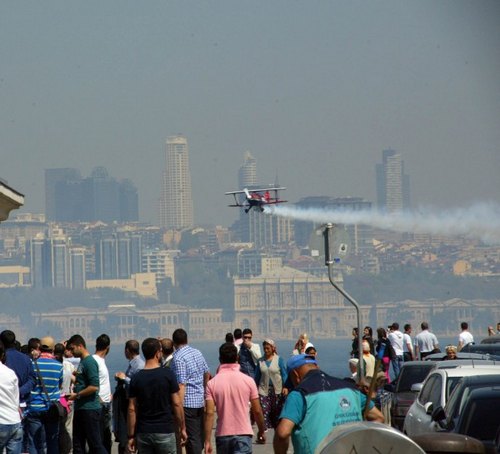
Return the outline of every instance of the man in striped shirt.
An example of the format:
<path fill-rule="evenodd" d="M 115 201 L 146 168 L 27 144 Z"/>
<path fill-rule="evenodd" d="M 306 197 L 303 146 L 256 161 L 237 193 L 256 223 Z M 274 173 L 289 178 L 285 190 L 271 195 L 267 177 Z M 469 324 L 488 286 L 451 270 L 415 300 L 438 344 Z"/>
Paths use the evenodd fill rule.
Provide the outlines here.
<path fill-rule="evenodd" d="M 175 348 L 171 367 L 176 376 L 178 382 L 180 398 L 183 403 L 185 418 L 186 429 L 188 437 L 186 448 L 187 454 L 202 454 L 204 437 L 203 432 L 203 424 L 205 388 L 210 376 L 208 366 L 201 352 L 189 346 L 186 330 L 178 329 L 174 331 L 172 338 Z"/>
<path fill-rule="evenodd" d="M 59 420 L 56 418 L 49 418 L 48 413 L 51 403 L 59 400 L 63 377 L 63 367 L 61 363 L 54 358 L 53 351 L 55 344 L 53 337 L 43 337 L 40 342 L 40 348 L 41 352 L 39 357 L 33 361 L 34 372 L 36 376 L 35 386 L 31 393 L 31 398 L 28 404 L 28 408 L 26 420 L 26 427 L 28 434 L 29 452 L 45 452 L 46 449 L 47 454 L 57 454 L 59 450 L 58 437 L 59 439 Z"/>

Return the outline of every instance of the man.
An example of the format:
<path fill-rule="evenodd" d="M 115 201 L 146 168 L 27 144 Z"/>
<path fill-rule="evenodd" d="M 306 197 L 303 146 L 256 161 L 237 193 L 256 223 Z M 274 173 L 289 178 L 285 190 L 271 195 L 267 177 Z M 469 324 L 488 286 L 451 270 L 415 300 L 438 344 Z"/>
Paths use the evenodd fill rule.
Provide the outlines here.
<path fill-rule="evenodd" d="M 404 362 L 411 361 L 415 359 L 414 355 L 412 338 L 411 337 L 412 328 L 410 324 L 405 324 L 404 326 L 403 341 L 403 356 Z"/>
<path fill-rule="evenodd" d="M 171 367 L 176 376 L 179 385 L 181 400 L 183 403 L 186 429 L 188 438 L 186 445 L 186 450 L 188 454 L 201 454 L 203 447 L 203 420 L 205 387 L 210 377 L 208 366 L 201 352 L 193 348 L 188 345 L 188 339 L 186 331 L 182 329 L 176 329 L 172 337 L 175 349 L 172 362 Z"/>
<path fill-rule="evenodd" d="M 243 340 L 240 346 L 239 353 L 239 358 L 240 370 L 245 374 L 251 377 L 254 377 L 256 367 L 258 360 L 262 355 L 259 344 L 252 343 L 253 334 L 251 329 L 245 328 L 242 333 Z"/>
<path fill-rule="evenodd" d="M 99 372 L 99 399 L 101 407 L 100 427 L 101 433 L 101 438 L 104 446 L 108 454 L 111 454 L 112 443 L 111 430 L 111 389 L 109 373 L 105 359 L 109 352 L 110 348 L 110 337 L 106 334 L 102 334 L 96 338 L 96 351 L 93 357 L 97 361 Z"/>
<path fill-rule="evenodd" d="M 187 436 L 185 426 L 184 414 L 178 384 L 174 374 L 169 368 L 160 367 L 162 356 L 162 347 L 160 341 L 154 338 L 148 338 L 143 341 L 141 348 L 146 361 L 144 368 L 135 374 L 130 383 L 129 392 L 128 423 L 128 447 L 130 452 L 135 452 L 136 448 L 141 453 L 176 454 L 177 450 L 175 427 L 180 427 L 181 445 L 185 443 Z"/>
<path fill-rule="evenodd" d="M 474 338 L 472 334 L 468 331 L 468 324 L 467 322 L 463 322 L 462 321 L 461 326 L 462 331 L 459 335 L 458 342 L 457 351 L 461 351 L 466 345 L 475 343 L 474 342 Z"/>
<path fill-rule="evenodd" d="M 47 452 L 47 454 L 59 454 L 59 418 L 55 417 L 49 417 L 49 410 L 52 403 L 60 400 L 60 390 L 63 380 L 63 367 L 61 363 L 55 359 L 53 353 L 55 342 L 53 338 L 49 336 L 40 339 L 40 355 L 34 361 L 34 369 L 36 377 L 35 386 L 31 393 L 31 399 L 29 400 L 25 425 L 28 436 L 29 452 Z"/>
<path fill-rule="evenodd" d="M 167 338 L 163 338 L 161 341 L 162 352 L 161 367 L 170 367 L 173 358 L 174 348 L 173 342 L 172 340 Z"/>
<path fill-rule="evenodd" d="M 392 346 L 396 356 L 391 362 L 393 367 L 394 377 L 396 379 L 400 372 L 401 366 L 403 362 L 403 344 L 404 346 L 403 338 L 403 334 L 399 329 L 399 324 L 395 321 L 391 326 L 390 334 L 388 334 L 388 338 Z"/>
<path fill-rule="evenodd" d="M 234 341 L 234 345 L 238 347 L 238 349 L 241 345 L 243 341 L 242 336 L 242 331 L 240 328 L 236 328 L 233 333 Z"/>
<path fill-rule="evenodd" d="M 375 373 L 375 368 L 376 360 L 374 356 L 370 352 L 370 346 L 368 341 L 364 340 L 362 343 L 363 354 L 362 359 L 363 357 L 364 376 L 369 377 L 373 377 Z M 359 366 L 359 360 L 358 362 L 358 368 Z"/>
<path fill-rule="evenodd" d="M 4 344 L 0 339 L 0 400 L 1 404 L 0 415 L 0 452 L 4 452 L 4 448 L 8 454 L 12 453 L 14 454 L 21 453 L 23 440 L 23 431 L 21 423 L 19 381 L 16 373 L 4 364 L 6 358 Z M 3 331 L 0 337 L 3 337 Z"/>
<path fill-rule="evenodd" d="M 223 343 L 219 349 L 219 357 L 220 365 L 217 375 L 208 382 L 206 390 L 205 423 L 205 453 L 212 453 L 211 437 L 215 411 L 217 411 L 217 424 L 215 438 L 217 452 L 229 454 L 251 453 L 253 432 L 248 413 L 248 407 L 250 403 L 252 413 L 259 429 L 258 436 L 258 443 L 265 443 L 265 433 L 264 419 L 256 384 L 254 380 L 241 372 L 238 363 L 237 347 L 231 343 Z"/>
<path fill-rule="evenodd" d="M 273 446 L 275 454 L 286 454 L 291 436 L 295 453 L 313 454 L 324 437 L 328 435 L 332 428 L 338 425 L 362 420 L 367 398 L 352 383 L 329 376 L 320 370 L 315 359 L 305 354 L 299 354 L 291 357 L 288 361 L 289 376 L 296 387 L 289 393 L 280 417 L 280 421 L 275 431 Z M 368 410 L 365 415 L 367 420 L 371 421 L 384 422 L 384 417 L 371 401 Z"/>
<path fill-rule="evenodd" d="M 82 336 L 75 334 L 68 341 L 67 346 L 80 361 L 77 371 L 74 392 L 67 397 L 74 402 L 73 433 L 73 454 L 84 454 L 87 443 L 91 454 L 108 454 L 101 440 L 100 420 L 101 406 L 99 400 L 99 368 L 96 361 L 86 348 L 86 343 Z"/>
<path fill-rule="evenodd" d="M 415 341 L 415 353 L 417 360 L 420 354 L 420 359 L 423 360 L 427 356 L 433 352 L 434 350 L 439 348 L 439 344 L 437 339 L 435 335 L 429 331 L 429 326 L 427 322 L 421 322 L 421 332 L 416 336 Z"/>
<path fill-rule="evenodd" d="M 5 365 L 9 368 L 14 371 L 18 379 L 20 407 L 23 414 L 25 413 L 27 406 L 27 402 L 30 398 L 31 392 L 35 385 L 36 377 L 35 372 L 30 357 L 20 352 L 15 348 L 16 342 L 15 333 L 9 330 L 4 330 L 0 335 L 0 339 L 4 345 L 5 353 Z M 23 419 L 23 426 L 25 422 Z"/>
<path fill-rule="evenodd" d="M 129 364 L 127 368 L 125 373 L 121 371 L 115 374 L 115 378 L 118 380 L 123 380 L 127 389 L 132 378 L 138 371 L 143 369 L 145 364 L 144 360 L 140 357 L 139 346 L 139 342 L 136 340 L 128 340 L 125 345 L 125 357 L 129 360 Z"/>

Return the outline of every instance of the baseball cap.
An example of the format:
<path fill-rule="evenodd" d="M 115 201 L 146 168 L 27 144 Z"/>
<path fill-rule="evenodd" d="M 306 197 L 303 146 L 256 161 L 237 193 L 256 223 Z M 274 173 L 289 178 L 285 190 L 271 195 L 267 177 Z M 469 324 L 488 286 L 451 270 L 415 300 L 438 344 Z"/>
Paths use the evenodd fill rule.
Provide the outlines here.
<path fill-rule="evenodd" d="M 45 337 L 43 337 L 40 341 L 40 349 L 43 350 L 53 350 L 55 345 L 55 342 L 53 338 L 49 336 Z"/>
<path fill-rule="evenodd" d="M 317 361 L 316 360 L 313 356 L 305 354 L 300 354 L 298 355 L 294 355 L 289 359 L 287 363 L 287 367 L 288 371 L 290 371 L 298 368 L 306 364 L 312 364 L 317 365 Z"/>

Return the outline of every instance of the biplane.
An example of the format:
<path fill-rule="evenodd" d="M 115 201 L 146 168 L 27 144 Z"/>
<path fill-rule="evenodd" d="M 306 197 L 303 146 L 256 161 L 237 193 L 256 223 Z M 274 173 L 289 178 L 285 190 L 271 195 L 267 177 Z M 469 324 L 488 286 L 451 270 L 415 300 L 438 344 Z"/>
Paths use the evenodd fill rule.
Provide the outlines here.
<path fill-rule="evenodd" d="M 237 191 L 226 192 L 225 195 L 233 195 L 234 197 L 235 203 L 228 206 L 231 207 L 243 207 L 246 214 L 253 208 L 257 209 L 263 212 L 266 205 L 272 205 L 287 202 L 279 198 L 279 191 L 287 189 L 284 187 L 277 187 L 271 186 L 271 187 L 259 189 L 250 189 L 244 188 L 243 190 Z M 243 197 L 238 198 L 239 194 L 244 194 L 244 200 Z"/>

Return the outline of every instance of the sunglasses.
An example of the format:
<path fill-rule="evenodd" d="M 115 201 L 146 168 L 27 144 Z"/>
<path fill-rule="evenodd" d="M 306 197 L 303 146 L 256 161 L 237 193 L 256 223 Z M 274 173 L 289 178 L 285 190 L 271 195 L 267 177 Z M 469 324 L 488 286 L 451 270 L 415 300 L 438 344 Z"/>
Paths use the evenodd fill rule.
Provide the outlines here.
<path fill-rule="evenodd" d="M 243 339 L 250 339 L 251 341 L 252 337 L 253 336 L 243 336 Z"/>

